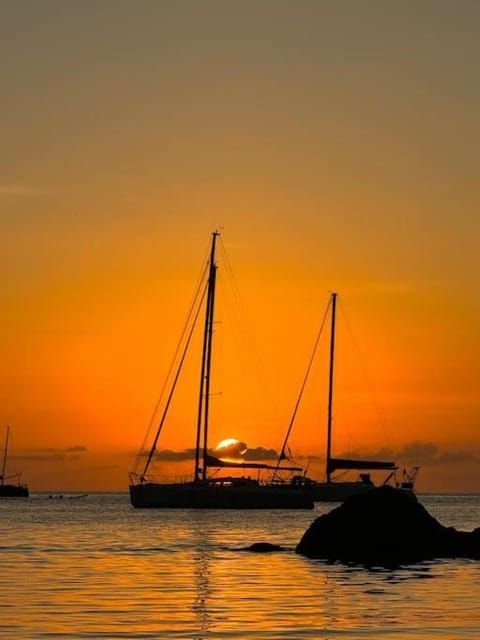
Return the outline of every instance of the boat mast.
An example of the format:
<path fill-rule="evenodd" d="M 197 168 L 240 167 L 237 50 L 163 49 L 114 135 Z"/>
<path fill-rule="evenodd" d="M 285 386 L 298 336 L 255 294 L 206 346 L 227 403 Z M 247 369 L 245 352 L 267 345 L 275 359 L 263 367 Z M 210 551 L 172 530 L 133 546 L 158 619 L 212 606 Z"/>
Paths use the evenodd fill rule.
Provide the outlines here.
<path fill-rule="evenodd" d="M 201 373 L 197 420 L 197 430 L 195 454 L 195 463 L 194 480 L 199 482 L 200 476 L 200 449 L 202 429 L 202 418 L 203 420 L 203 462 L 201 472 L 202 480 L 206 479 L 206 467 L 208 428 L 210 382 L 213 326 L 216 274 L 215 253 L 217 237 L 221 234 L 217 231 L 212 232 L 212 242 L 209 263 L 209 271 L 207 295 L 205 319 L 203 339 Z"/>
<path fill-rule="evenodd" d="M 2 471 L 1 480 L 1 484 L 3 487 L 4 482 L 6 467 L 7 455 L 8 449 L 9 435 L 10 425 L 8 425 L 7 424 L 5 445 L 3 459 Z"/>
<path fill-rule="evenodd" d="M 334 356 L 335 342 L 336 301 L 337 293 L 333 292 L 331 296 L 332 313 L 331 320 L 330 360 L 329 371 L 328 411 L 327 426 L 327 440 L 326 463 L 326 478 L 327 482 L 331 482 L 331 472 L 330 468 L 331 452 L 332 413 L 333 397 Z"/>
<path fill-rule="evenodd" d="M 207 466 L 206 461 L 208 453 L 207 449 L 208 433 L 209 405 L 210 393 L 211 365 L 212 351 L 213 333 L 214 311 L 216 276 L 217 266 L 214 261 L 214 255 L 216 239 L 219 234 L 218 232 L 213 232 L 212 257 L 210 268 L 211 272 L 209 280 L 210 304 L 209 319 L 207 341 L 205 388 L 204 411 L 204 425 L 202 479 L 206 481 L 207 471 Z"/>

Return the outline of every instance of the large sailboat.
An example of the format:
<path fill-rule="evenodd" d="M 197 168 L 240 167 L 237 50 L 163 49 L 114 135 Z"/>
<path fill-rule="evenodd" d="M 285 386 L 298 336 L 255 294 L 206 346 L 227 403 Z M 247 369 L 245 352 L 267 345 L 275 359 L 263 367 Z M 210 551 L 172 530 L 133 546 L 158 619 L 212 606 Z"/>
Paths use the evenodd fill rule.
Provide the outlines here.
<path fill-rule="evenodd" d="M 262 482 L 258 474 L 254 479 L 248 475 L 236 475 L 246 469 L 261 470 L 274 470 L 276 466 L 260 463 L 240 462 L 223 459 L 209 450 L 208 438 L 211 370 L 213 350 L 213 333 L 217 268 L 216 259 L 216 247 L 219 231 L 213 232 L 204 288 L 199 297 L 201 303 L 193 314 L 194 319 L 184 347 L 176 373 L 154 438 L 141 473 L 130 473 L 130 491 L 131 505 L 138 508 L 185 508 L 220 509 L 310 509 L 314 506 L 309 486 L 299 474 L 292 482 Z M 158 441 L 185 358 L 200 309 L 204 305 L 205 311 L 201 359 L 200 383 L 197 411 L 193 477 L 183 482 L 159 482 L 149 474 L 150 466 L 155 457 Z M 293 473 L 302 471 L 301 467 L 288 467 L 288 471 Z M 221 475 L 226 469 L 230 469 L 227 475 Z"/>
<path fill-rule="evenodd" d="M 20 484 L 20 473 L 13 474 L 9 476 L 6 475 L 8 455 L 8 449 L 10 430 L 10 425 L 7 425 L 3 456 L 2 471 L 0 478 L 0 497 L 29 497 L 29 491 L 27 485 L 23 484 Z M 5 482 L 10 479 L 17 478 L 17 483 L 15 484 Z"/>
<path fill-rule="evenodd" d="M 341 502 L 350 496 L 371 490 L 375 486 L 370 471 L 383 471 L 387 472 L 381 484 L 392 484 L 398 488 L 409 491 L 413 491 L 418 470 L 417 466 L 408 471 L 404 469 L 401 481 L 397 480 L 398 465 L 392 461 L 338 458 L 332 455 L 332 435 L 335 351 L 337 292 L 331 294 L 322 328 L 317 338 L 291 421 L 278 459 L 288 459 L 287 453 L 288 441 L 300 400 L 303 393 L 326 317 L 329 310 L 331 319 L 329 359 L 328 388 L 328 401 L 326 435 L 326 452 L 325 481 L 316 481 L 305 476 L 305 482 L 310 482 L 314 502 Z M 343 480 L 342 476 L 350 471 L 359 471 L 357 479 Z M 335 476 L 336 472 L 341 472 L 341 477 Z"/>

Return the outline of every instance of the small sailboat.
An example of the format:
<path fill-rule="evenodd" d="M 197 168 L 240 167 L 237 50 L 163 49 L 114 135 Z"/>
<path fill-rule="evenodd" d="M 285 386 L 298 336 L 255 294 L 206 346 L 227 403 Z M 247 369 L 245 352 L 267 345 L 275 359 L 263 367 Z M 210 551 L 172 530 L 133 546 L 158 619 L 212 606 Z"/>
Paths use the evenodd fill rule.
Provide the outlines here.
<path fill-rule="evenodd" d="M 332 455 L 332 432 L 335 350 L 337 293 L 333 292 L 330 297 L 328 309 L 331 315 L 329 366 L 328 402 L 326 439 L 326 456 L 325 481 L 318 481 L 308 478 L 305 474 L 305 482 L 310 482 L 314 502 L 341 502 L 350 496 L 368 491 L 375 486 L 370 473 L 372 471 L 384 471 L 388 473 L 381 484 L 393 484 L 398 488 L 408 491 L 413 491 L 415 482 L 419 467 L 414 467 L 409 471 L 404 470 L 402 480 L 398 481 L 396 475 L 398 468 L 397 464 L 392 461 L 337 458 Z M 300 400 L 302 396 L 322 330 L 321 330 L 314 347 L 313 353 L 302 386 L 280 455 L 279 459 L 288 459 L 287 452 L 288 441 Z M 341 480 L 333 474 L 338 471 L 346 473 L 350 471 L 360 471 L 356 480 Z"/>
<path fill-rule="evenodd" d="M 6 475 L 10 429 L 10 425 L 7 425 L 3 456 L 2 473 L 0 477 L 0 497 L 29 497 L 29 491 L 27 485 L 23 484 L 20 484 L 20 473 L 13 474 L 9 476 Z M 4 482 L 13 478 L 17 478 L 17 484 L 8 483 Z"/>
<path fill-rule="evenodd" d="M 219 231 L 212 233 L 212 240 L 206 272 L 203 292 L 198 297 L 200 302 L 188 337 L 154 438 L 141 473 L 131 473 L 129 487 L 131 504 L 138 508 L 264 509 L 311 509 L 314 505 L 309 488 L 300 475 L 296 482 L 282 483 L 262 482 L 260 478 L 233 474 L 233 470 L 243 473 L 244 469 L 273 470 L 275 465 L 247 462 L 239 462 L 223 459 L 209 451 L 208 441 L 211 368 L 213 349 L 213 333 L 217 268 L 216 259 L 216 245 Z M 150 465 L 155 455 L 160 434 L 184 361 L 199 311 L 203 306 L 205 311 L 201 357 L 200 386 L 198 398 L 193 478 L 182 482 L 160 482 L 149 475 Z M 233 475 L 216 475 L 228 468 Z M 288 471 L 301 472 L 302 468 L 290 467 Z M 217 470 L 212 474 L 211 469 Z"/>

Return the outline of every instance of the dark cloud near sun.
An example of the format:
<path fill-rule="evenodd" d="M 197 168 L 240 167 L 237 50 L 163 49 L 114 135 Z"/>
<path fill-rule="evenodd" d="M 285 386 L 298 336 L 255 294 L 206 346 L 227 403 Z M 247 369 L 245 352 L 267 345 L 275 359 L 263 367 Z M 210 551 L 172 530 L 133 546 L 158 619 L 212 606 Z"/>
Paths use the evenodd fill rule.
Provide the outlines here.
<path fill-rule="evenodd" d="M 253 461 L 265 460 L 269 461 L 278 459 L 278 453 L 275 449 L 269 448 L 259 447 L 247 449 L 243 456 L 244 460 Z"/>
<path fill-rule="evenodd" d="M 276 460 L 279 454 L 273 449 L 262 447 L 258 447 L 249 449 L 245 443 L 239 442 L 219 449 L 211 450 L 210 453 L 215 456 L 225 458 L 240 458 L 246 461 Z M 159 461 L 180 462 L 194 459 L 195 455 L 195 448 L 176 451 L 168 449 L 160 450 L 155 453 L 154 459 Z M 144 457 L 149 454 L 143 451 L 142 456 Z"/>

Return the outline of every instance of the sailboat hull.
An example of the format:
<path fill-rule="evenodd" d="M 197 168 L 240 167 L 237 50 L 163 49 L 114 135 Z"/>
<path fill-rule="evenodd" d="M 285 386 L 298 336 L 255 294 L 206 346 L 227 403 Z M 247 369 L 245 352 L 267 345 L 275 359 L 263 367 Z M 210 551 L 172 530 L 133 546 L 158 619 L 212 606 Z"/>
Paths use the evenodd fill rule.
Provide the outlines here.
<path fill-rule="evenodd" d="M 359 481 L 343 482 L 331 481 L 333 482 L 316 482 L 312 484 L 311 489 L 314 502 L 342 502 L 350 496 L 365 493 L 371 490 L 375 486 L 371 483 L 367 483 Z"/>
<path fill-rule="evenodd" d="M 16 485 L 0 485 L 0 498 L 5 497 L 29 497 L 29 491 L 26 486 Z"/>
<path fill-rule="evenodd" d="M 343 482 L 334 481 L 330 482 L 314 482 L 311 486 L 311 491 L 313 502 L 342 502 L 353 495 L 363 494 L 375 488 L 375 484 L 361 481 Z M 397 486 L 398 489 L 408 492 L 414 492 L 414 482 L 408 483 L 404 482 Z"/>
<path fill-rule="evenodd" d="M 221 482 L 198 482 L 166 484 L 152 483 L 130 484 L 130 494 L 131 504 L 137 508 L 183 508 L 206 509 L 313 509 L 314 505 L 309 488 L 286 485 L 265 485 L 246 479 L 243 483 L 237 480 L 222 478 Z"/>

